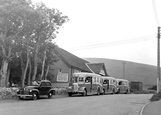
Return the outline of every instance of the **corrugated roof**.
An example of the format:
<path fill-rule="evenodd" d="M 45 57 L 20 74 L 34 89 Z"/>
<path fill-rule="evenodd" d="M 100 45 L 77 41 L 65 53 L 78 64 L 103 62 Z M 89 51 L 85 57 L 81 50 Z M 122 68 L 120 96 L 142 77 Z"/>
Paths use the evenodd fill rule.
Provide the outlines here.
<path fill-rule="evenodd" d="M 77 68 L 85 72 L 91 72 L 89 68 L 84 64 L 88 63 L 89 63 L 89 62 L 82 59 L 78 57 L 63 49 L 57 46 L 54 48 L 55 53 L 59 56 L 60 56 L 63 61 L 68 64 L 68 66 L 72 67 Z"/>

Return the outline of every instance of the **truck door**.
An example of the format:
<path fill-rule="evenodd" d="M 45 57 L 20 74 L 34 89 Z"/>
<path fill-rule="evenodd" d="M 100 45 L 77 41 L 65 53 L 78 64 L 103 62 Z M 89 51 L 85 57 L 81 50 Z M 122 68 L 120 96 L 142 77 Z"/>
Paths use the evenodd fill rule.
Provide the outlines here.
<path fill-rule="evenodd" d="M 92 92 L 92 77 L 91 76 L 87 76 L 85 80 L 85 86 L 87 90 L 87 92 Z"/>

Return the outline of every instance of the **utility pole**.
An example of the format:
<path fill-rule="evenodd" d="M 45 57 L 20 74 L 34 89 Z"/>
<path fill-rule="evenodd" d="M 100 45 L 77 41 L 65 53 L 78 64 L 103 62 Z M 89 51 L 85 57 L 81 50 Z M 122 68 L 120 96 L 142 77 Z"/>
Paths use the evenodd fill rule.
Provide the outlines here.
<path fill-rule="evenodd" d="M 154 11 L 155 16 L 158 29 L 157 38 L 157 93 L 159 93 L 160 89 L 160 27 L 159 18 L 157 13 L 157 9 L 156 5 L 155 0 L 152 0 Z"/>
<path fill-rule="evenodd" d="M 123 66 L 123 79 L 125 79 L 125 66 L 126 62 L 124 61 L 122 62 Z"/>
<path fill-rule="evenodd" d="M 158 72 L 157 81 L 157 93 L 159 93 L 160 89 L 160 27 L 158 27 L 158 31 L 157 36 L 158 41 L 157 45 L 158 49 L 157 48 L 158 52 L 157 56 L 158 54 L 157 58 L 158 56 L 157 63 L 157 74 Z"/>

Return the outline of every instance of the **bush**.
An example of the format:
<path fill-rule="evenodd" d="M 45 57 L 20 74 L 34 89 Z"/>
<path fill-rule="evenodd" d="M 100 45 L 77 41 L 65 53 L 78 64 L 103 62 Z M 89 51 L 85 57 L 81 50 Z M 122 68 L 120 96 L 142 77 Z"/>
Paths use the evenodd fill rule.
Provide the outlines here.
<path fill-rule="evenodd" d="M 151 97 L 150 101 L 159 101 L 161 98 L 161 90 L 160 92 L 155 94 Z"/>
<path fill-rule="evenodd" d="M 55 91 L 55 95 L 66 95 L 67 93 L 67 89 L 65 88 L 54 88 Z"/>
<path fill-rule="evenodd" d="M 131 89 L 130 92 L 136 94 L 153 94 L 157 92 L 153 90 L 143 90 L 139 91 L 135 89 Z"/>
<path fill-rule="evenodd" d="M 6 99 L 15 98 L 16 96 L 16 92 L 17 88 L 12 88 L 0 87 L 0 100 Z"/>
<path fill-rule="evenodd" d="M 148 88 L 148 90 L 157 90 L 157 85 L 155 85 L 153 86 Z"/>

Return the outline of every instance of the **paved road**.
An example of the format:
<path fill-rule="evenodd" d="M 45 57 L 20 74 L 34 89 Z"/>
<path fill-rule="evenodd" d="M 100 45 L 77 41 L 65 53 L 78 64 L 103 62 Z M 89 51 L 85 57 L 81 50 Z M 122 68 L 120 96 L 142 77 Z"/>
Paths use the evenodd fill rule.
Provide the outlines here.
<path fill-rule="evenodd" d="M 145 108 L 143 110 L 142 115 L 161 115 L 161 100 L 159 101 L 157 101 L 151 102 L 145 106 Z"/>
<path fill-rule="evenodd" d="M 21 100 L 23 101 L 16 99 L 14 100 L 0 101 L 0 115 L 139 115 L 142 108 L 149 100 L 152 95 L 148 94 L 120 94 L 118 95 L 114 95 L 88 96 L 84 97 L 80 96 L 69 97 L 65 96 L 61 98 L 57 97 L 58 98 L 46 99 L 40 99 L 35 101 L 29 100 Z"/>

